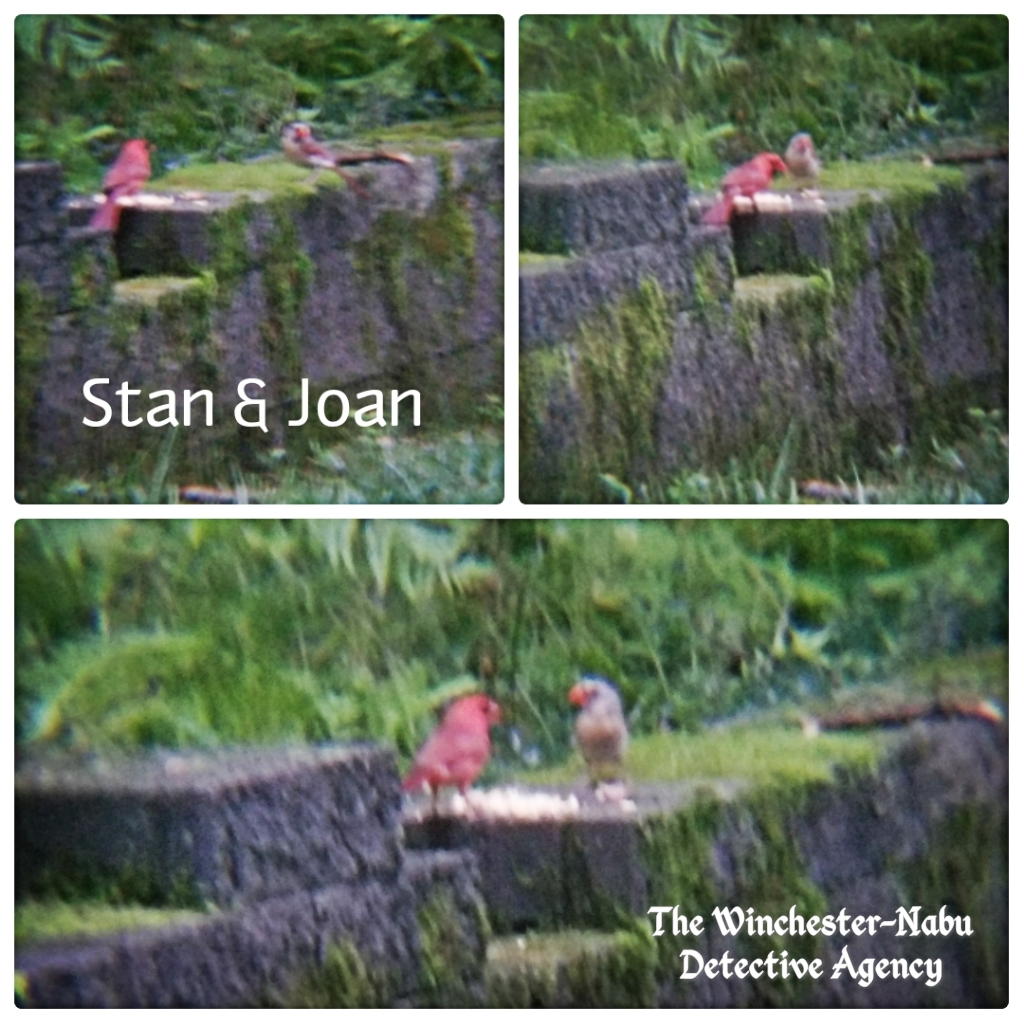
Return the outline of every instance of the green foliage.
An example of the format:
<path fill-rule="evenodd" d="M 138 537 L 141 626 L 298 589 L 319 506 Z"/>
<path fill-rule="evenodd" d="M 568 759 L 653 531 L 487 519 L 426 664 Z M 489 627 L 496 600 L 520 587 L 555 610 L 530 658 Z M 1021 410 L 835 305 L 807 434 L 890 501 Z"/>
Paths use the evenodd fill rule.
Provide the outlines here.
<path fill-rule="evenodd" d="M 913 446 L 898 445 L 878 453 L 878 468 L 851 466 L 849 478 L 836 480 L 835 497 L 814 498 L 816 502 L 839 502 L 861 504 L 966 504 L 1005 503 L 1009 492 L 1009 455 L 1005 411 L 971 408 L 964 423 L 945 423 L 945 430 L 953 436 L 945 442 L 934 436 Z M 790 431 L 778 451 L 744 462 L 732 459 L 727 470 L 686 469 L 678 473 L 665 487 L 667 500 L 687 504 L 717 504 L 810 503 L 798 493 L 798 466 L 794 464 Z"/>
<path fill-rule="evenodd" d="M 644 280 L 635 292 L 597 312 L 580 325 L 575 335 L 574 350 L 538 350 L 527 354 L 520 365 L 520 450 L 537 455 L 540 445 L 538 426 L 546 417 L 545 405 L 552 390 L 578 380 L 585 446 L 571 474 L 559 483 L 563 501 L 589 501 L 612 500 L 627 503 L 633 499 L 633 489 L 652 477 L 657 456 L 656 419 L 664 382 L 664 373 L 673 342 L 673 318 L 670 299 L 655 280 Z"/>
<path fill-rule="evenodd" d="M 419 979 L 420 1005 L 448 1007 L 464 1007 L 477 1005 L 481 1002 L 477 976 L 490 932 L 486 911 L 482 902 L 467 910 L 464 918 L 449 891 L 435 891 L 417 910 L 417 922 L 420 940 L 420 975 Z"/>
<path fill-rule="evenodd" d="M 520 147 L 524 157 L 569 159 L 584 156 L 672 157 L 685 160 L 694 178 L 708 185 L 718 171 L 717 160 L 736 163 L 763 149 L 781 151 L 794 131 L 810 131 L 828 162 L 909 145 L 926 145 L 947 134 L 987 130 L 1007 135 L 1008 25 L 1006 17 L 882 16 L 530 15 L 520 22 Z"/>
<path fill-rule="evenodd" d="M 328 945 L 321 964 L 308 970 L 283 994 L 272 993 L 267 996 L 268 1005 L 281 1008 L 317 1008 L 344 1009 L 377 1008 L 389 1005 L 399 984 L 391 971 L 378 964 L 368 964 L 354 944 L 347 940 Z"/>
<path fill-rule="evenodd" d="M 281 124 L 298 116 L 317 118 L 328 137 L 373 131 L 387 124 L 499 109 L 503 101 L 503 23 L 501 17 L 468 15 L 399 16 L 209 16 L 163 15 L 96 16 L 22 15 L 15 22 L 15 104 L 16 150 L 19 157 L 61 159 L 73 188 L 94 187 L 120 144 L 129 137 L 144 136 L 157 146 L 158 169 L 192 158 L 236 161 L 276 147 Z"/>
<path fill-rule="evenodd" d="M 636 741 L 631 756 L 636 773 L 739 774 L 772 758 L 750 737 L 736 736 L 729 766 L 713 759 L 719 740 L 701 739 L 675 747 L 659 730 L 695 730 L 705 721 L 754 709 L 830 700 L 855 684 L 913 670 L 934 658 L 974 656 L 1007 642 L 1008 531 L 1001 521 L 459 521 L 327 521 L 21 521 L 16 529 L 15 712 L 18 742 L 92 748 L 371 738 L 393 743 L 408 758 L 429 733 L 444 702 L 473 689 L 488 689 L 503 706 L 495 770 L 566 761 L 572 720 L 565 692 L 584 671 L 605 674 L 619 685 Z M 795 732 L 770 739 L 773 761 L 787 778 L 818 778 L 822 767 Z M 844 737 L 816 748 L 823 759 L 870 756 Z M 956 660 L 921 681 L 921 689 L 957 687 Z M 992 696 L 998 666 L 970 688 Z"/>
<path fill-rule="evenodd" d="M 972 936 L 968 952 L 971 974 L 989 1007 L 1005 1007 L 1008 1003 L 1009 953 L 1005 939 L 1009 932 L 1003 925 L 1005 909 L 996 906 L 991 894 L 1005 893 L 1007 866 L 1009 862 L 1009 829 L 1007 813 L 989 805 L 966 805 L 956 811 L 939 827 L 937 839 L 927 853 L 903 868 L 904 880 L 910 894 L 909 902 L 927 907 L 947 905 L 949 916 L 968 915 L 977 934 Z"/>
<path fill-rule="evenodd" d="M 215 481 L 227 497 L 240 504 L 278 503 L 283 504 L 493 504 L 501 501 L 504 489 L 504 438 L 502 432 L 486 427 L 475 430 L 441 430 L 408 436 L 399 429 L 369 428 L 351 432 L 345 440 L 331 445 L 311 443 L 308 453 L 278 449 L 256 456 L 255 466 L 243 468 L 235 455 L 212 456 L 204 463 L 206 478 Z M 178 485 L 171 485 L 177 450 L 171 447 L 171 433 L 152 449 L 143 451 L 126 466 L 110 465 L 102 476 L 79 472 L 74 477 L 56 477 L 37 500 L 66 504 L 179 502 Z M 157 470 L 166 456 L 169 460 L 161 475 Z M 488 402 L 487 414 L 492 417 L 494 402 Z"/>
<path fill-rule="evenodd" d="M 734 780 L 757 785 L 770 780 L 788 783 L 829 781 L 836 763 L 859 768 L 873 768 L 879 754 L 880 744 L 877 738 L 858 735 L 821 735 L 810 742 L 793 726 L 759 722 L 755 726 L 741 725 L 686 735 L 660 731 L 633 741 L 627 751 L 625 772 L 632 781 Z M 543 784 L 571 783 L 583 775 L 586 770 L 581 757 L 577 754 L 566 764 L 530 775 L 530 783 Z"/>
<path fill-rule="evenodd" d="M 36 403 L 36 394 L 49 356 L 50 336 L 49 325 L 53 315 L 52 303 L 48 301 L 33 282 L 24 282 L 16 285 L 15 294 L 14 350 L 15 360 L 15 451 L 20 453 L 28 450 L 32 410 Z"/>
<path fill-rule="evenodd" d="M 649 1007 L 654 1006 L 656 983 L 656 948 L 645 921 L 641 921 L 635 927 L 607 933 L 573 930 L 498 939 L 489 944 L 486 975 L 489 1005 L 502 1008 L 549 1008 L 570 1006 L 578 1008 Z"/>

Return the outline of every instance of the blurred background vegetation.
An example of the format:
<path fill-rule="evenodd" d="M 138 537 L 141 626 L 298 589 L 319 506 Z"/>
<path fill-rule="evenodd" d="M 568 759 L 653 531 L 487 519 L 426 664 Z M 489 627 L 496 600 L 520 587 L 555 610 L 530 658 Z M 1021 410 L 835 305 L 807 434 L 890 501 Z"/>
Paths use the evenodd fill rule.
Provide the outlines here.
<path fill-rule="evenodd" d="M 428 734 L 444 701 L 472 689 L 487 689 L 504 707 L 490 778 L 563 761 L 569 755 L 572 714 L 565 695 L 579 673 L 602 673 L 620 686 L 633 735 L 699 730 L 715 720 L 788 715 L 879 689 L 936 696 L 943 689 L 1007 699 L 1008 529 L 1002 521 L 484 521 L 22 521 L 16 527 L 16 739 L 19 752 L 368 739 L 392 743 L 408 758 Z"/>
<path fill-rule="evenodd" d="M 524 17 L 520 23 L 520 153 L 527 158 L 568 159 L 595 157 L 671 158 L 685 162 L 695 183 L 709 185 L 721 171 L 722 162 L 735 164 L 762 150 L 781 151 L 795 131 L 810 131 L 826 162 L 931 146 L 947 136 L 979 135 L 1005 140 L 1008 133 L 1008 20 L 1005 16 L 765 15 L 576 15 Z"/>
<path fill-rule="evenodd" d="M 71 188 L 93 188 L 125 139 L 143 136 L 156 145 L 154 174 L 189 161 L 237 160 L 277 148 L 281 125 L 298 117 L 314 121 L 324 137 L 370 136 L 395 123 L 457 117 L 502 110 L 503 101 L 504 20 L 497 16 L 457 15 L 414 16 L 62 15 L 20 15 L 15 22 L 15 126 L 17 159 L 56 159 L 63 164 Z"/>

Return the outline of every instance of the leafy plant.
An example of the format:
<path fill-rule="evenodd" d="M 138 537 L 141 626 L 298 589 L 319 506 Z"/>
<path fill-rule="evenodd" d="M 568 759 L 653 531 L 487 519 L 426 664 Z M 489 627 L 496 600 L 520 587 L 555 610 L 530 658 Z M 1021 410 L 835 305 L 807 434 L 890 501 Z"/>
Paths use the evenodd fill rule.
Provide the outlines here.
<path fill-rule="evenodd" d="M 827 161 L 931 143 L 945 135 L 989 130 L 1005 136 L 1007 128 L 1008 35 L 1006 18 L 925 16 L 531 15 L 520 20 L 520 149 L 524 157 L 546 158 L 681 155 L 698 182 L 707 183 L 721 162 L 736 163 L 763 149 L 780 151 L 796 130 L 810 131 Z"/>
<path fill-rule="evenodd" d="M 17 742 L 37 749 L 170 746 L 377 738 L 411 758 L 448 700 L 472 690 L 487 690 L 502 704 L 504 724 L 495 731 L 497 772 L 566 760 L 572 730 L 566 691 L 581 672 L 603 674 L 620 686 L 634 735 L 698 728 L 708 720 L 819 699 L 895 674 L 921 680 L 921 688 L 956 685 L 970 659 L 989 658 L 1007 639 L 1008 548 L 1005 522 L 945 520 L 604 521 L 317 521 L 21 521 L 16 529 L 15 712 Z M 986 674 L 988 695 L 1005 697 L 1005 658 Z"/>
<path fill-rule="evenodd" d="M 298 116 L 318 119 L 322 131 L 333 138 L 357 132 L 372 133 L 388 124 L 499 109 L 503 101 L 503 22 L 496 16 L 253 16 L 219 15 L 102 16 L 23 15 L 15 20 L 15 148 L 19 158 L 72 160 L 72 187 L 93 187 L 125 138 L 142 135 L 157 146 L 155 172 L 192 160 L 241 160 L 277 148 L 281 124 Z"/>

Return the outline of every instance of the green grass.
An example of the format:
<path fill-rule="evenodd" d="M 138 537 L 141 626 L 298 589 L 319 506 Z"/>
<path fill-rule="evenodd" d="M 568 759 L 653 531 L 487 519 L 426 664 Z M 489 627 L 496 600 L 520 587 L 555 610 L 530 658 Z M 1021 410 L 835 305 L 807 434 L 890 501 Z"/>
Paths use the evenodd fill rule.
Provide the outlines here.
<path fill-rule="evenodd" d="M 627 753 L 625 772 L 631 782 L 668 782 L 686 779 L 738 779 L 757 784 L 772 781 L 822 781 L 830 779 L 836 764 L 871 768 L 884 747 L 885 736 L 864 734 L 821 735 L 807 739 L 799 728 L 773 725 L 740 725 L 707 729 L 699 734 L 660 733 L 634 739 Z M 575 781 L 585 770 L 581 756 L 576 752 L 567 762 L 554 768 L 529 774 L 528 782 L 538 784 L 565 784 Z"/>
<path fill-rule="evenodd" d="M 920 161 L 886 159 L 874 161 L 845 161 L 824 165 L 819 183 L 820 190 L 891 190 L 898 189 L 933 190 L 942 185 L 958 187 L 965 183 L 965 174 L 959 167 L 939 166 L 927 166 Z M 787 191 L 793 190 L 793 183 L 786 176 L 776 180 L 775 188 Z"/>
<path fill-rule="evenodd" d="M 799 453 L 791 452 L 787 437 L 775 454 L 766 450 L 748 461 L 731 460 L 726 469 L 695 468 L 681 471 L 664 488 L 669 502 L 705 504 L 762 504 L 766 503 L 815 504 L 970 504 L 1003 503 L 1008 500 L 1009 456 L 1005 412 L 970 409 L 959 440 L 942 443 L 933 438 L 929 444 L 922 439 L 912 450 L 898 445 L 879 453 L 880 468 L 851 465 L 849 475 L 826 482 L 836 487 L 831 496 L 801 496 L 798 485 L 807 475 L 799 466 Z"/>
<path fill-rule="evenodd" d="M 177 169 L 149 183 L 148 188 L 153 191 L 256 192 L 291 190 L 302 190 L 311 172 L 307 169 L 296 166 L 282 157 L 275 156 L 246 163 L 224 161 L 210 164 L 191 164 Z M 333 188 L 341 184 L 341 179 L 334 174 L 324 173 L 316 181 L 317 186 L 324 184 Z"/>
<path fill-rule="evenodd" d="M 292 164 L 282 156 L 272 155 L 245 162 L 223 161 L 208 164 L 190 163 L 150 182 L 147 187 L 150 191 L 255 192 L 304 191 L 311 176 L 310 170 Z M 413 155 L 428 154 L 445 141 L 459 139 L 502 138 L 504 125 L 492 111 L 448 119 L 398 125 L 375 132 L 372 140 L 346 140 L 338 144 L 339 149 L 358 149 L 371 147 L 379 142 L 407 143 Z M 313 184 L 317 187 L 342 187 L 342 181 L 338 176 L 328 172 L 320 175 Z"/>
<path fill-rule="evenodd" d="M 29 495 L 21 498 L 71 504 L 177 502 L 179 486 L 206 486 L 233 493 L 243 503 L 349 504 L 446 503 L 455 504 L 500 503 L 504 492 L 504 439 L 501 431 L 488 426 L 413 437 L 387 431 L 368 430 L 344 442 L 300 456 L 280 448 L 260 456 L 264 466 L 258 471 L 243 470 L 231 461 L 186 473 L 172 461 L 168 469 L 159 459 L 140 458 L 130 467 L 112 467 L 104 477 L 83 473 L 58 479 L 48 486 L 43 496 Z M 160 474 L 163 480 L 154 499 L 154 480 Z"/>
<path fill-rule="evenodd" d="M 195 923 L 207 916 L 197 911 L 136 906 L 114 906 L 98 903 L 75 904 L 57 901 L 29 901 L 15 906 L 15 946 L 66 936 L 104 934 L 140 929 Z"/>
<path fill-rule="evenodd" d="M 427 142 L 460 139 L 503 138 L 505 125 L 502 112 L 480 111 L 437 120 L 410 122 L 378 129 L 374 134 L 374 140 L 389 141 Z"/>

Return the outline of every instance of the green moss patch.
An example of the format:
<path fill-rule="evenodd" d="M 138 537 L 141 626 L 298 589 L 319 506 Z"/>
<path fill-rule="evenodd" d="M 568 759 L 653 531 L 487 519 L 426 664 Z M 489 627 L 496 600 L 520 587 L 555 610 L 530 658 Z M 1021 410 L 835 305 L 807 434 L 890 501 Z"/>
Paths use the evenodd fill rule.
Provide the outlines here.
<path fill-rule="evenodd" d="M 965 173 L 959 168 L 947 166 L 929 166 L 921 161 L 878 160 L 865 162 L 837 162 L 824 165 L 818 187 L 824 190 L 888 190 L 909 188 L 921 191 L 935 192 L 941 187 L 963 187 L 966 183 Z M 786 179 L 780 179 L 777 187 L 786 188 Z M 790 181 L 787 191 L 793 189 Z"/>
<path fill-rule="evenodd" d="M 30 445 L 31 415 L 49 353 L 50 341 L 50 324 L 53 314 L 52 304 L 47 301 L 38 287 L 31 283 L 18 283 L 15 290 L 15 315 L 14 334 L 15 368 L 15 442 L 16 462 L 28 457 Z"/>
<path fill-rule="evenodd" d="M 268 995 L 266 1001 L 268 1005 L 277 1007 L 350 1009 L 387 1007 L 392 1003 L 398 988 L 398 980 L 393 971 L 382 964 L 369 964 L 353 943 L 347 940 L 329 945 L 320 964 L 303 972 L 291 988 L 285 993 Z"/>
<path fill-rule="evenodd" d="M 488 945 L 486 975 L 489 1004 L 495 1008 L 589 1007 L 598 1008 L 653 1006 L 655 994 L 655 947 L 649 931 L 638 929 L 608 933 L 576 931 L 508 937 L 494 940 Z"/>
<path fill-rule="evenodd" d="M 556 254 L 547 254 L 519 251 L 518 258 L 520 268 L 552 269 L 563 266 L 572 259 L 568 256 Z"/>
<path fill-rule="evenodd" d="M 853 768 L 873 768 L 886 748 L 886 738 L 875 734 L 830 734 L 808 738 L 798 728 L 773 725 L 710 728 L 696 734 L 657 733 L 635 739 L 631 744 L 626 756 L 626 776 L 634 782 L 672 782 L 680 780 L 729 779 L 755 784 L 776 780 L 791 782 L 828 781 L 837 765 Z M 558 768 L 530 774 L 530 783 L 543 784 L 571 783 L 583 773 L 583 760 L 577 755 Z"/>
<path fill-rule="evenodd" d="M 505 126 L 501 112 L 482 111 L 475 113 L 468 113 L 441 119 L 411 122 L 379 128 L 375 135 L 377 139 L 388 141 L 423 142 L 427 143 L 446 140 L 491 138 L 503 138 Z"/>
<path fill-rule="evenodd" d="M 450 894 L 439 890 L 417 912 L 420 941 L 420 997 L 424 1004 L 434 1006 L 464 1006 L 480 1003 L 480 968 L 490 930 L 483 905 L 478 905 L 471 921 L 463 921 Z"/>
<path fill-rule="evenodd" d="M 309 194 L 310 188 L 305 184 L 311 175 L 310 170 L 291 163 L 283 157 L 273 157 L 268 159 L 245 163 L 227 162 L 189 165 L 175 170 L 150 184 L 150 190 L 156 192 L 179 191 L 260 193 L 293 192 Z M 316 186 L 337 187 L 342 185 L 341 179 L 333 173 L 325 173 L 316 179 Z"/>
<path fill-rule="evenodd" d="M 77 310 L 94 310 L 109 303 L 112 296 L 112 283 L 117 275 L 117 265 L 112 251 L 108 246 L 79 246 L 74 252 L 71 269 L 72 287 L 71 306 Z"/>
<path fill-rule="evenodd" d="M 673 343 L 674 318 L 669 299 L 655 280 L 647 280 L 634 292 L 584 321 L 567 347 L 546 351 L 537 350 L 524 355 L 520 365 L 521 448 L 524 467 L 536 459 L 543 461 L 541 431 L 552 395 L 576 392 L 582 405 L 581 450 L 563 481 L 562 501 L 589 501 L 602 499 L 601 476 L 628 492 L 632 482 L 647 479 L 657 458 L 656 419 L 663 391 L 664 377 Z"/>
<path fill-rule="evenodd" d="M 140 303 L 156 308 L 165 296 L 203 287 L 203 278 L 190 277 L 153 276 L 154 277 L 140 277 L 119 282 L 114 285 L 114 297 L 116 301 Z"/>
<path fill-rule="evenodd" d="M 1003 1008 L 1008 1005 L 1009 971 L 1006 918 L 1008 908 L 1005 902 L 999 905 L 997 897 L 1008 898 L 1009 827 L 1007 812 L 987 805 L 969 805 L 959 809 L 938 828 L 936 837 L 927 854 L 902 868 L 901 873 L 910 893 L 909 902 L 931 909 L 946 905 L 949 916 L 968 915 L 975 931 L 967 947 L 971 974 L 988 1007 Z"/>
<path fill-rule="evenodd" d="M 40 901 L 31 900 L 15 905 L 15 947 L 52 939 L 102 934 L 194 924 L 204 920 L 208 915 L 199 911 L 134 905 L 113 905 L 101 903 L 70 903 L 56 900 Z"/>

